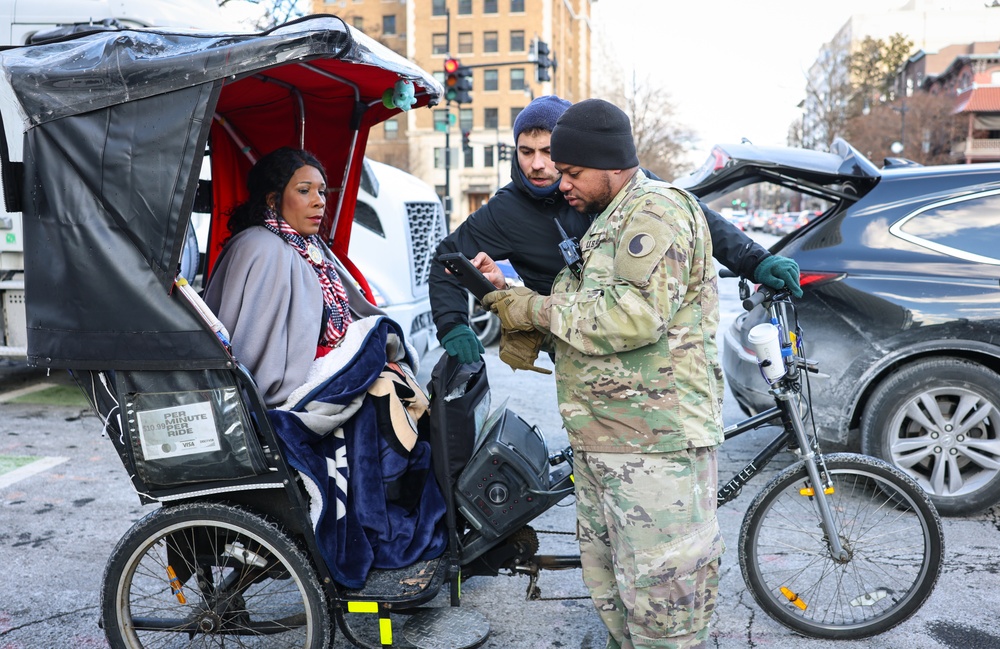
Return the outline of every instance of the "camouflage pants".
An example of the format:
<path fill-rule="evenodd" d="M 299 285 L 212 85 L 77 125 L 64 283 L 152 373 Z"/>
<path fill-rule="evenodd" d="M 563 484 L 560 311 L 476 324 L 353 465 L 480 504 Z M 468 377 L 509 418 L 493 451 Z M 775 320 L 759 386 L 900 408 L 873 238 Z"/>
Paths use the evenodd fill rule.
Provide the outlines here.
<path fill-rule="evenodd" d="M 705 645 L 719 582 L 718 565 L 724 546 L 716 516 L 717 466 L 715 447 L 659 454 L 597 453 L 577 452 L 574 463 L 578 526 L 584 579 L 596 608 L 609 630 L 608 648 L 686 649 Z"/>

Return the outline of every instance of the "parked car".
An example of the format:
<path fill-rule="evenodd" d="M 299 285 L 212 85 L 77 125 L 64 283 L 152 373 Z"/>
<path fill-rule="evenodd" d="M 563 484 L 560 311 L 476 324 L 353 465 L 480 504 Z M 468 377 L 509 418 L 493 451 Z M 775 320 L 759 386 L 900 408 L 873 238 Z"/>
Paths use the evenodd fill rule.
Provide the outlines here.
<path fill-rule="evenodd" d="M 767 234 L 778 235 L 782 224 L 787 217 L 787 212 L 772 213 L 767 219 L 764 224 L 762 231 Z"/>
<path fill-rule="evenodd" d="M 762 231 L 767 221 L 773 214 L 772 212 L 765 210 L 759 210 L 753 213 L 748 223 L 748 229 L 754 231 Z"/>
<path fill-rule="evenodd" d="M 732 212 L 724 215 L 728 222 L 741 230 L 746 230 L 750 217 L 746 212 Z"/>
<path fill-rule="evenodd" d="M 811 377 L 812 415 L 824 440 L 886 459 L 918 481 L 944 515 L 975 512 L 1000 501 L 1000 196 L 1000 164 L 984 164 L 927 167 L 911 164 L 879 168 L 839 138 L 830 152 L 721 144 L 713 154 L 720 163 L 674 182 L 709 201 L 752 183 L 770 181 L 828 200 L 832 207 L 773 246 L 771 251 L 794 258 L 800 266 L 804 296 L 796 302 L 808 357 L 819 361 L 821 375 Z M 745 412 L 755 413 L 773 404 L 747 341 L 748 330 L 765 319 L 760 307 L 738 318 L 724 336 L 723 368 L 733 393 Z"/>

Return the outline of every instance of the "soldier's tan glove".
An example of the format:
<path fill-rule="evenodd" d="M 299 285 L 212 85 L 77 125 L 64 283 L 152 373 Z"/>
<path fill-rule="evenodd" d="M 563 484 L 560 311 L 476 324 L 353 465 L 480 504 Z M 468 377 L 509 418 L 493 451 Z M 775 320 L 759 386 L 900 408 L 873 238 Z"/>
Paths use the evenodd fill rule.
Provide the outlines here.
<path fill-rule="evenodd" d="M 542 299 L 539 294 L 526 287 L 520 286 L 489 293 L 483 297 L 481 301 L 484 307 L 490 309 L 499 316 L 504 329 L 520 331 L 534 331 L 531 316 L 533 304 L 536 299 Z"/>
<path fill-rule="evenodd" d="M 504 328 L 502 330 L 499 348 L 499 357 L 514 370 L 523 369 L 534 371 L 545 374 L 552 374 L 551 370 L 534 365 L 546 334 L 538 330 L 526 331 L 517 331 Z"/>

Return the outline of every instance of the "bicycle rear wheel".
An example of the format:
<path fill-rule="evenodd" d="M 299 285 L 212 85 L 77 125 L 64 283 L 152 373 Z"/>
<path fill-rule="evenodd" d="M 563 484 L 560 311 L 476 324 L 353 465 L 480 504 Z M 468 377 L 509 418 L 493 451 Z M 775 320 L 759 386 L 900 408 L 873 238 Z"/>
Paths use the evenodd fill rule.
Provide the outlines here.
<path fill-rule="evenodd" d="M 751 503 L 743 520 L 739 542 L 739 558 L 744 579 L 758 605 L 775 620 L 804 635 L 832 639 L 854 639 L 876 635 L 894 627 L 916 612 L 931 594 L 941 568 L 944 540 L 940 517 L 923 490 L 901 472 L 879 459 L 856 454 L 833 454 L 824 457 L 834 491 L 826 496 L 848 558 L 839 562 L 832 557 L 813 497 L 808 496 L 812 485 L 802 461 L 786 469 L 770 481 Z"/>
<path fill-rule="evenodd" d="M 105 568 L 101 607 L 103 628 L 112 649 L 219 647 L 226 646 L 284 649 L 323 649 L 332 641 L 331 616 L 314 568 L 292 539 L 273 523 L 240 508 L 217 504 L 195 503 L 157 509 L 134 525 L 118 543 Z"/>

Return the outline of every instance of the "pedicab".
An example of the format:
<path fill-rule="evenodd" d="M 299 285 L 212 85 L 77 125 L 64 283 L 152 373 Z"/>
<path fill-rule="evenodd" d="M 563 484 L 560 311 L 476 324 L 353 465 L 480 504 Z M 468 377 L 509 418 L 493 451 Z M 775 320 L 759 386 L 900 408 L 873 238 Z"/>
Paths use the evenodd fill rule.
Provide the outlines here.
<path fill-rule="evenodd" d="M 142 504 L 157 505 L 122 537 L 107 562 L 101 589 L 101 622 L 111 647 L 237 646 L 317 648 L 331 646 L 337 627 L 358 647 L 391 646 L 400 639 L 416 647 L 469 647 L 481 644 L 490 630 L 483 615 L 459 606 L 459 585 L 468 575 L 525 574 L 580 565 L 578 557 L 539 557 L 537 538 L 527 523 L 571 492 L 570 451 L 550 453 L 539 431 L 502 406 L 492 410 L 483 364 L 459 365 L 444 355 L 432 377 L 429 423 L 419 442 L 429 447 L 433 470 L 423 489 L 439 488 L 445 513 L 432 527 L 441 545 L 400 568 L 372 565 L 365 575 L 344 579 L 338 551 L 350 556 L 367 532 L 331 544 L 320 524 L 335 475 L 313 475 L 289 461 L 296 457 L 222 327 L 178 268 L 193 208 L 211 213 L 207 269 L 226 239 L 226 211 L 244 198 L 246 173 L 260 155 L 285 144 L 308 149 L 326 166 L 331 187 L 322 234 L 363 292 L 371 294 L 363 276 L 351 262 L 348 241 L 370 128 L 404 110 L 435 106 L 443 92 L 434 77 L 332 16 L 311 16 L 258 34 L 206 33 L 126 29 L 74 35 L 52 43 L 11 49 L 1 54 L 4 136 L 0 141 L 5 202 L 24 214 L 26 305 L 29 364 L 70 371 L 87 395 Z M 302 414 L 313 406 L 314 393 L 289 410 Z M 13 137 L 23 142 L 23 160 L 11 157 Z"/>

